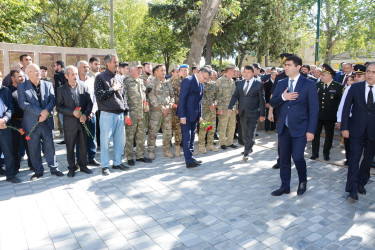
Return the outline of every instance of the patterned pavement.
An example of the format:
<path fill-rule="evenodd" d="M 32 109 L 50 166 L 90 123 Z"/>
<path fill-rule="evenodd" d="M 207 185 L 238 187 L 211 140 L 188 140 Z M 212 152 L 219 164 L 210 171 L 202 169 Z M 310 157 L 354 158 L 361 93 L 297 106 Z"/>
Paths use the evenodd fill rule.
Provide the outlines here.
<path fill-rule="evenodd" d="M 184 249 L 375 249 L 375 184 L 371 181 L 366 187 L 368 195 L 360 195 L 357 203 L 348 203 L 344 189 L 347 169 L 340 165 L 342 150 L 336 140 L 331 156 L 333 164 L 322 161 L 307 160 L 308 170 L 307 192 L 299 198 L 296 194 L 298 182 L 295 168 L 292 172 L 291 194 L 275 197 L 269 194 L 280 186 L 279 171 L 271 168 L 276 159 L 276 135 L 260 132 L 254 151 L 247 163 L 242 162 L 241 148 L 224 150 L 196 156 L 205 163 L 194 169 L 186 169 L 182 157 L 170 159 L 162 157 L 161 134 L 157 141 L 156 159 L 152 164 L 138 163 L 127 172 L 112 170 L 110 176 L 104 177 L 98 167 L 93 168 L 95 174 L 89 175 L 78 172 L 74 178 L 51 176 L 47 170 L 42 178 L 32 182 L 28 180 L 32 174 L 26 167 L 25 160 L 19 177 L 24 181 L 20 184 L 12 184 L 5 181 L 5 177 L 0 177 L 0 209 L 2 216 L 0 224 L 0 249 Z M 67 173 L 65 145 L 56 145 L 56 152 L 61 170 Z M 312 150 L 309 144 L 306 152 Z"/>

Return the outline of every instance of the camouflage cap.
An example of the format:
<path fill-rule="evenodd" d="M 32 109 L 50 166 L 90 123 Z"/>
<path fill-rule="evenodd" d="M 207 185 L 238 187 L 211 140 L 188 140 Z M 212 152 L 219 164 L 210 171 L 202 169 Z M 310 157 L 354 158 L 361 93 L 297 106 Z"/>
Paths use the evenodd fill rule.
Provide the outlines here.
<path fill-rule="evenodd" d="M 227 64 L 225 68 L 225 70 L 230 69 L 234 69 L 237 67 L 233 64 Z"/>
<path fill-rule="evenodd" d="M 135 67 L 142 68 L 143 67 L 141 63 L 139 62 L 141 61 L 135 61 L 131 62 L 129 66 L 131 67 Z"/>

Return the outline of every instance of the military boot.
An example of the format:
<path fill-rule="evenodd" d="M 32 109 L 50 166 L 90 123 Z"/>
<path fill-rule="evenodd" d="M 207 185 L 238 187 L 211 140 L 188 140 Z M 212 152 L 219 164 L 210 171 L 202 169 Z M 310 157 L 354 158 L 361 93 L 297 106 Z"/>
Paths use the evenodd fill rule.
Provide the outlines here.
<path fill-rule="evenodd" d="M 180 146 L 175 146 L 175 156 L 178 157 L 181 155 L 180 148 Z"/>
<path fill-rule="evenodd" d="M 165 157 L 172 158 L 174 157 L 172 153 L 168 150 L 167 150 L 166 151 L 165 150 L 163 154 Z"/>
<path fill-rule="evenodd" d="M 207 145 L 206 149 L 209 151 L 217 152 L 218 150 L 218 148 L 213 145 Z"/>
<path fill-rule="evenodd" d="M 203 154 L 206 154 L 207 152 L 206 148 L 203 146 L 199 146 L 199 152 Z"/>

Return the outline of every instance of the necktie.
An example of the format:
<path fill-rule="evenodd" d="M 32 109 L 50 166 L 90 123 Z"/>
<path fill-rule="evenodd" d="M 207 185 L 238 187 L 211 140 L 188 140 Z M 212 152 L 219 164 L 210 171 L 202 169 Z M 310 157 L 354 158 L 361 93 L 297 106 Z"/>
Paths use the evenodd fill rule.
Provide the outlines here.
<path fill-rule="evenodd" d="M 249 92 L 249 88 L 250 86 L 249 81 L 246 81 L 245 88 L 245 95 L 247 95 L 248 90 Z"/>
<path fill-rule="evenodd" d="M 325 86 L 324 89 L 327 89 L 328 88 L 327 84 L 323 85 Z"/>
<path fill-rule="evenodd" d="M 289 92 L 293 92 L 294 91 L 293 84 L 294 80 L 290 80 L 290 83 Z M 288 128 L 289 127 L 288 120 L 288 113 L 285 120 L 285 124 Z"/>
<path fill-rule="evenodd" d="M 368 94 L 367 102 L 367 106 L 368 110 L 370 110 L 372 106 L 374 99 L 372 91 L 372 87 L 374 86 L 369 86 L 370 90 Z"/>

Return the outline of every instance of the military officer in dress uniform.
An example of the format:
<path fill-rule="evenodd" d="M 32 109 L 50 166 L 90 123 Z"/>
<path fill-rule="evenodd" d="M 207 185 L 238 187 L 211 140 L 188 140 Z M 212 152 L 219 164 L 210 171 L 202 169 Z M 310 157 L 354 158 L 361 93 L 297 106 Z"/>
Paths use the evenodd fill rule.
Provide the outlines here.
<path fill-rule="evenodd" d="M 319 114 L 318 123 L 314 138 L 312 142 L 312 154 L 311 159 L 315 159 L 319 157 L 320 135 L 324 125 L 325 131 L 325 141 L 323 151 L 324 160 L 329 161 L 330 159 L 329 155 L 332 144 L 333 137 L 334 133 L 334 129 L 337 118 L 336 114 L 339 106 L 343 91 L 343 87 L 340 83 L 333 81 L 333 77 L 335 76 L 336 72 L 327 64 L 323 64 L 322 76 L 321 77 L 321 82 L 316 84 L 318 93 L 319 101 Z"/>

